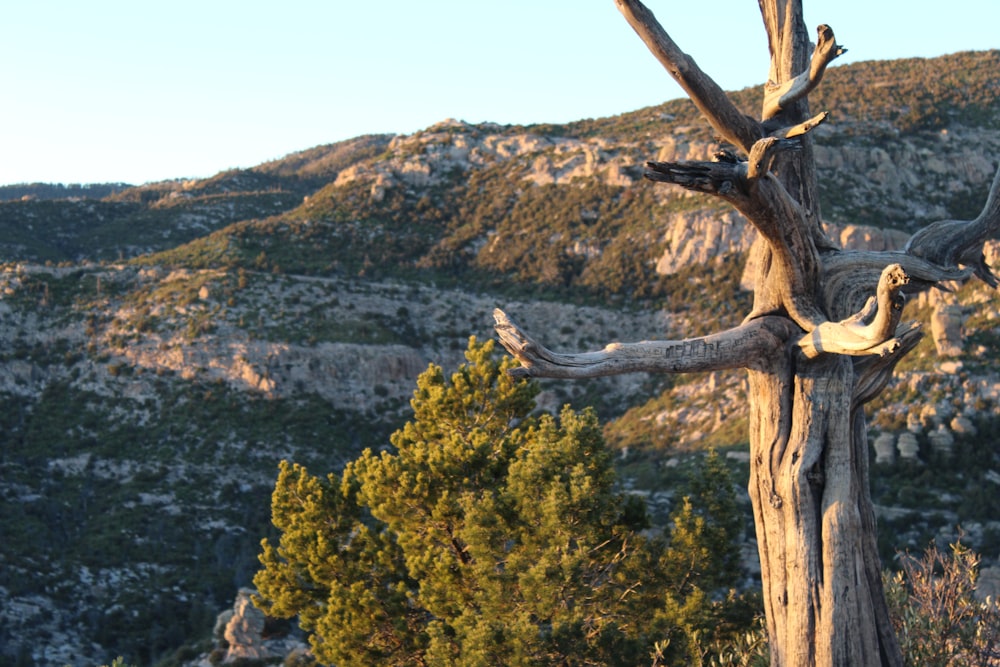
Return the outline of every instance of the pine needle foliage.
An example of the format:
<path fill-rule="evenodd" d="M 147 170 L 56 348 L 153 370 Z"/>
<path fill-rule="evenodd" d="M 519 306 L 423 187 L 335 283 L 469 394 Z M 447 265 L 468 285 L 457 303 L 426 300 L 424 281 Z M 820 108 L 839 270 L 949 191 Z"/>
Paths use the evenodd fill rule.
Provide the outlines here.
<path fill-rule="evenodd" d="M 677 661 L 690 651 L 690 639 L 714 626 L 719 608 L 698 585 L 715 587 L 727 577 L 658 563 L 665 556 L 686 563 L 704 560 L 721 535 L 711 517 L 699 515 L 668 550 L 664 540 L 643 535 L 648 525 L 644 504 L 621 490 L 594 411 L 565 409 L 558 415 L 533 416 L 538 385 L 509 377 L 511 358 L 496 358 L 492 341 L 480 344 L 473 337 L 466 352 L 466 361 L 449 379 L 433 364 L 420 377 L 412 400 L 413 418 L 391 437 L 391 447 L 379 452 L 367 450 L 338 476 L 315 477 L 300 465 L 282 462 L 272 501 L 273 522 L 281 534 L 276 545 L 264 540 L 260 558 L 263 568 L 253 580 L 259 591 L 258 605 L 273 616 L 296 616 L 309 634 L 317 661 L 344 667 L 378 665 L 475 666 L 500 665 L 633 665 L 645 663 L 657 639 L 676 638 Z"/>

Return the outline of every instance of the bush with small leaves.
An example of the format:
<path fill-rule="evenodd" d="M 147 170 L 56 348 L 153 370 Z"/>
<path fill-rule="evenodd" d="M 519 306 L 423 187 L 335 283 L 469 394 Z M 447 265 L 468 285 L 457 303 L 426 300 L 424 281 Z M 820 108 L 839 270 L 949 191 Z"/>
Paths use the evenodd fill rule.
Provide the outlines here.
<path fill-rule="evenodd" d="M 916 667 L 988 667 L 1000 664 L 1000 605 L 993 599 L 978 600 L 975 595 L 980 557 L 959 542 L 952 545 L 950 555 L 932 544 L 921 557 L 901 553 L 902 570 L 892 575 L 886 575 L 886 593 L 898 638 L 907 664 Z"/>

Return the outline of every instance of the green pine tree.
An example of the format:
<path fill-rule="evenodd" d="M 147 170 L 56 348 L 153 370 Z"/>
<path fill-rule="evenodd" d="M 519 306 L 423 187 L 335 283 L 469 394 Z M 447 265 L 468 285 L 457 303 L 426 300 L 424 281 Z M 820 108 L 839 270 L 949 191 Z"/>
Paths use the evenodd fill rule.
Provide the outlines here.
<path fill-rule="evenodd" d="M 664 664 L 700 665 L 727 648 L 727 643 L 752 628 L 755 617 L 760 613 L 759 600 L 754 596 L 738 596 L 734 589 L 745 575 L 740 560 L 739 535 L 743 528 L 743 517 L 737 505 L 730 472 L 715 452 L 711 451 L 701 460 L 687 480 L 686 491 L 673 511 L 655 569 L 659 577 L 659 586 L 663 599 L 656 613 L 657 622 L 671 645 L 664 652 Z"/>
<path fill-rule="evenodd" d="M 333 475 L 324 478 L 314 477 L 301 465 L 282 462 L 272 501 L 272 522 L 282 533 L 277 547 L 263 540 L 260 558 L 263 568 L 253 578 L 260 595 L 256 602 L 267 614 L 277 617 L 299 617 L 299 625 L 310 634 L 314 652 L 319 662 L 342 665 L 416 665 L 425 648 L 424 629 L 428 620 L 426 612 L 411 603 L 410 594 L 417 584 L 406 575 L 401 552 L 392 535 L 376 522 L 367 521 L 351 490 Z"/>
<path fill-rule="evenodd" d="M 449 378 L 434 364 L 420 376 L 412 401 L 413 419 L 391 437 L 392 448 L 379 453 L 368 450 L 345 468 L 342 476 L 314 477 L 299 465 L 282 463 L 272 502 L 273 522 L 281 533 L 277 546 L 263 541 L 262 569 L 255 578 L 261 608 L 273 616 L 298 616 L 301 627 L 309 632 L 317 660 L 342 667 L 379 665 L 472 666 L 503 665 L 633 665 L 647 663 L 654 642 L 668 635 L 677 615 L 662 613 L 674 570 L 657 568 L 662 545 L 639 534 L 648 525 L 643 504 L 618 490 L 611 459 L 594 412 L 564 409 L 559 416 L 531 417 L 537 385 L 508 376 L 513 360 L 495 358 L 492 341 L 481 345 L 471 339 L 464 364 Z M 691 586 L 716 586 L 699 571 Z M 687 558 L 679 542 L 670 544 L 676 558 Z M 688 547 L 704 557 L 703 545 L 696 540 Z"/>

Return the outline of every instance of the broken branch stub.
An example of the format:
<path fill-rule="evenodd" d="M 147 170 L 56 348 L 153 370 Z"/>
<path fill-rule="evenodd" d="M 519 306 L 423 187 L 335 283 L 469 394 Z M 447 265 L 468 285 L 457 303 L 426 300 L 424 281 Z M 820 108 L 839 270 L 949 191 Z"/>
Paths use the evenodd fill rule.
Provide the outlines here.
<path fill-rule="evenodd" d="M 859 308 L 872 294 L 885 267 L 899 263 L 910 280 L 900 289 L 904 295 L 913 296 L 945 281 L 958 281 L 966 279 L 971 275 L 971 270 L 937 265 L 924 259 L 895 251 L 842 251 L 824 253 L 821 257 L 821 297 L 825 310 L 832 319 L 840 319 L 848 317 Z"/>

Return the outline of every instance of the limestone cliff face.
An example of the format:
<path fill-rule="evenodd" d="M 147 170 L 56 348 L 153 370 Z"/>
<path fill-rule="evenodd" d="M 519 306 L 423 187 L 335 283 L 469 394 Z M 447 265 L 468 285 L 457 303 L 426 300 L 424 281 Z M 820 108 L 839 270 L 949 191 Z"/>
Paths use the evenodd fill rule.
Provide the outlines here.
<path fill-rule="evenodd" d="M 673 274 L 688 266 L 707 263 L 732 254 L 740 254 L 747 251 L 756 235 L 755 231 L 746 219 L 733 209 L 727 210 L 705 210 L 677 213 L 664 220 L 663 244 L 665 248 L 657 261 L 656 272 L 662 275 Z"/>
<path fill-rule="evenodd" d="M 428 356 L 419 349 L 402 345 L 368 345 L 356 343 L 321 343 L 306 345 L 230 339 L 218 336 L 207 336 L 192 342 L 179 337 L 166 341 L 159 339 L 140 341 L 121 350 L 122 356 L 134 367 L 161 374 L 166 370 L 186 380 L 223 381 L 234 389 L 272 396 L 289 396 L 309 391 L 344 409 L 363 411 L 371 407 L 374 387 L 398 397 L 412 390 L 413 380 L 428 366 Z"/>
<path fill-rule="evenodd" d="M 631 186 L 638 175 L 637 158 L 623 147 L 599 138 L 580 140 L 545 136 L 526 133 L 512 135 L 491 124 L 471 125 L 458 121 L 446 120 L 416 134 L 395 137 L 389 145 L 390 156 L 386 159 L 358 164 L 339 173 L 334 185 L 341 186 L 359 181 L 371 184 L 371 193 L 377 197 L 390 187 L 423 188 L 442 183 L 454 170 L 465 171 L 504 162 L 514 163 L 517 177 L 526 182 L 538 185 L 571 183 L 576 179 L 594 179 L 612 185 Z"/>

